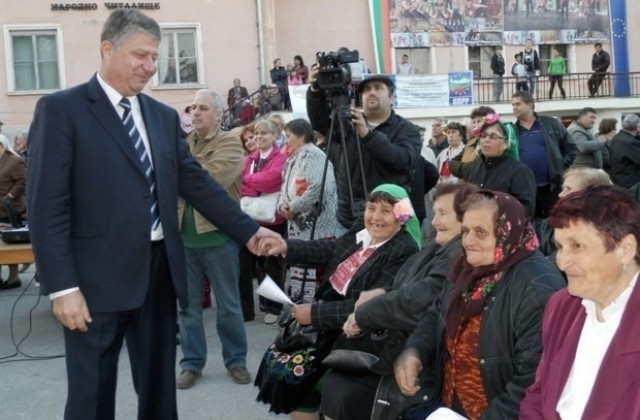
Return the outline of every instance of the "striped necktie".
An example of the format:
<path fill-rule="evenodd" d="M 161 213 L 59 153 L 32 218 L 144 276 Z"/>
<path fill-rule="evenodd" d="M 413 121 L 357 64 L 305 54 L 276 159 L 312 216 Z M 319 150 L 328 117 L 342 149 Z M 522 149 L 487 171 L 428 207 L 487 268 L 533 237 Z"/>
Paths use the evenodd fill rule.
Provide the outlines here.
<path fill-rule="evenodd" d="M 122 118 L 125 128 L 133 144 L 139 159 L 144 169 L 147 180 L 149 184 L 150 194 L 150 226 L 152 231 L 158 227 L 160 222 L 160 217 L 157 199 L 155 173 L 145 146 L 141 136 L 134 123 L 133 116 L 131 112 L 131 103 L 127 98 L 123 97 L 119 103 L 124 110 Z"/>

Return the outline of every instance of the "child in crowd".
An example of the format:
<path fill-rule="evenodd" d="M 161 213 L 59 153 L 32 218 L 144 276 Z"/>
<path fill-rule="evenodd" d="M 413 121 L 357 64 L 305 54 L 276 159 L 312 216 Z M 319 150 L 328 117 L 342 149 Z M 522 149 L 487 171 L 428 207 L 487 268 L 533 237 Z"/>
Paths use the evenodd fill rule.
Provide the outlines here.
<path fill-rule="evenodd" d="M 514 57 L 516 61 L 512 67 L 511 74 L 516 77 L 516 91 L 529 91 L 526 66 L 522 62 L 523 57 L 522 53 L 517 53 Z"/>

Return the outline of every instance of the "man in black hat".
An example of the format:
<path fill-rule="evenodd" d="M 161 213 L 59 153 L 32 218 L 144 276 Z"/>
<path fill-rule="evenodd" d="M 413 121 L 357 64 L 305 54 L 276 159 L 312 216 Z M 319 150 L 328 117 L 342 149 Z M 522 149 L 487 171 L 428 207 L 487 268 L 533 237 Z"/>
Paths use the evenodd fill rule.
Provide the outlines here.
<path fill-rule="evenodd" d="M 342 233 L 351 227 L 358 215 L 364 212 L 364 204 L 368 193 L 382 183 L 392 183 L 405 187 L 410 193 L 415 181 L 422 185 L 424 169 L 420 153 L 421 145 L 418 127 L 395 113 L 392 108 L 394 92 L 394 83 L 389 77 L 382 75 L 373 75 L 362 80 L 357 87 L 357 92 L 361 97 L 362 110 L 351 107 L 351 121 L 343 124 L 346 140 L 344 149 L 342 144 L 338 121 L 334 124 L 335 128 L 331 136 L 331 147 L 329 151 L 329 158 L 333 163 L 336 173 L 338 197 L 338 219 L 343 228 L 337 234 Z M 329 136 L 331 117 L 331 110 L 325 95 L 336 93 L 321 90 L 316 81 L 319 66 L 314 65 L 309 78 L 310 88 L 307 94 L 307 111 L 313 128 L 325 136 Z M 415 208 L 422 201 L 422 208 L 415 213 L 421 220 L 424 216 L 424 192 L 420 192 L 420 199 L 411 197 Z M 360 142 L 363 174 L 360 169 L 360 162 L 356 141 Z M 353 194 L 351 199 L 350 186 Z"/>

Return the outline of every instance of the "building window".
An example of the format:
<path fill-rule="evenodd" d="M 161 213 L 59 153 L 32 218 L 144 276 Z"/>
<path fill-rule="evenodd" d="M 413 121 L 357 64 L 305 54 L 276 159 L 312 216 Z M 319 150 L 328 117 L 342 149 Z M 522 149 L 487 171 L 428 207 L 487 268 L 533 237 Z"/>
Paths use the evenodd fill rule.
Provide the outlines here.
<path fill-rule="evenodd" d="M 61 37 L 57 28 L 14 27 L 5 29 L 8 49 L 8 76 L 10 92 L 27 92 L 56 90 L 62 87 L 61 73 L 63 74 L 61 66 Z"/>
<path fill-rule="evenodd" d="M 491 59 L 495 52 L 495 47 L 488 47 L 470 46 L 468 49 L 468 69 L 473 72 L 474 79 L 492 77 L 493 74 L 491 70 Z"/>
<path fill-rule="evenodd" d="M 567 59 L 567 44 L 555 44 L 553 45 L 539 45 L 539 54 L 541 75 L 548 75 L 548 68 L 551 58 L 553 58 L 553 50 L 557 48 L 561 56 L 565 58 L 566 68 L 569 73 L 569 67 Z"/>
<path fill-rule="evenodd" d="M 395 73 L 399 73 L 398 65 L 402 64 L 402 59 L 403 55 L 407 55 L 412 66 L 413 75 L 421 75 L 431 73 L 430 52 L 430 48 L 426 47 L 421 48 L 395 48 L 395 55 L 396 69 Z"/>
<path fill-rule="evenodd" d="M 158 86 L 189 84 L 199 84 L 201 79 L 199 75 L 199 58 L 197 46 L 197 33 L 196 28 L 162 28 L 162 37 L 159 49 L 158 66 Z"/>

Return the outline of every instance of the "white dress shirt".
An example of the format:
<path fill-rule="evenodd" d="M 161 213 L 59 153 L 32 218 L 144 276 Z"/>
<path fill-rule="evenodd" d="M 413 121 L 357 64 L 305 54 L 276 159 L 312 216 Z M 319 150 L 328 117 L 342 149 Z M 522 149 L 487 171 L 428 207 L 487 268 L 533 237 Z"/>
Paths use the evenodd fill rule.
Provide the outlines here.
<path fill-rule="evenodd" d="M 583 298 L 582 303 L 586 310 L 586 319 L 579 340 L 573 365 L 570 373 L 556 408 L 557 412 L 563 420 L 581 419 L 595 382 L 603 360 L 611 342 L 619 326 L 623 314 L 637 280 L 639 273 L 636 273 L 628 286 L 613 302 L 603 309 L 602 314 L 604 321 L 600 323 L 597 318 L 595 302 Z"/>

